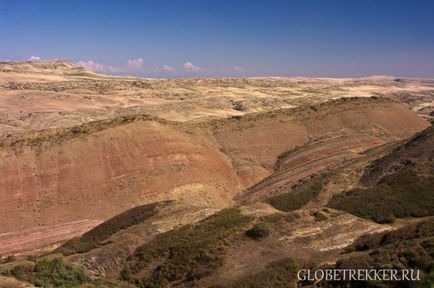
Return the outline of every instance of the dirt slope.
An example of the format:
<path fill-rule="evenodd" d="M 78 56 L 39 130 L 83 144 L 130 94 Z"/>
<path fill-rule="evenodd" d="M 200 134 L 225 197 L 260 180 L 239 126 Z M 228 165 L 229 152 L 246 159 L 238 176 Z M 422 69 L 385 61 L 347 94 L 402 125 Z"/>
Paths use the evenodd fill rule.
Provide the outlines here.
<path fill-rule="evenodd" d="M 81 235 L 102 222 L 97 220 L 79 220 L 55 225 L 40 227 L 9 233 L 0 234 L 0 255 L 6 255 L 24 251 L 30 251 L 38 249 L 42 249 L 53 245 L 61 243 L 73 237 Z"/>
<path fill-rule="evenodd" d="M 423 172 L 422 170 L 429 172 L 429 167 L 434 167 L 434 127 L 432 126 L 415 135 L 415 136 L 405 142 L 404 144 L 399 146 L 388 154 L 370 164 L 364 173 L 362 180 L 363 183 L 373 183 L 378 182 L 379 179 L 385 176 L 396 173 L 403 170 L 417 169 Z"/>
<path fill-rule="evenodd" d="M 339 152 L 354 155 L 370 147 L 407 137 L 428 126 L 427 122 L 399 103 L 383 99 L 356 98 L 330 102 L 311 107 L 289 109 L 197 123 L 177 123 L 164 121 L 157 118 L 138 117 L 108 125 L 88 124 L 100 128 L 74 128 L 54 132 L 25 135 L 11 141 L 7 137 L 2 140 L 0 175 L 0 196 L 4 204 L 0 212 L 1 232 L 11 232 L 35 227 L 53 225 L 84 219 L 103 220 L 135 206 L 158 201 L 172 199 L 177 200 L 187 207 L 221 208 L 233 205 L 232 198 L 243 189 L 256 183 L 272 173 L 279 156 L 286 151 L 308 144 L 313 147 L 322 141 L 335 143 L 322 150 L 323 158 L 334 159 Z M 297 174 L 292 181 L 326 168 L 331 161 L 317 163 L 307 172 Z M 281 164 L 291 170 L 295 165 Z M 318 153 L 318 148 L 306 153 Z M 360 138 L 354 135 L 360 130 Z"/>
<path fill-rule="evenodd" d="M 178 201 L 157 203 L 137 207 L 113 218 L 82 236 L 67 243 L 55 252 L 61 252 L 68 256 L 67 260 L 86 268 L 103 281 L 119 281 L 139 287 L 146 287 L 159 284 L 171 287 L 216 287 L 251 287 L 255 282 L 274 287 L 296 285 L 297 281 L 294 275 L 299 267 L 308 268 L 336 266 L 341 268 L 370 267 L 391 263 L 404 267 L 419 268 L 424 279 L 432 264 L 432 218 L 402 220 L 402 223 L 413 223 L 397 231 L 401 224 L 381 224 L 357 217 L 346 212 L 324 207 L 329 199 L 359 182 L 365 171 L 385 164 L 406 171 L 432 164 L 432 150 L 429 144 L 432 139 L 432 126 L 409 139 L 390 143 L 367 150 L 362 153 L 354 138 L 348 137 L 343 146 L 361 153 L 358 157 L 318 173 L 313 177 L 304 177 L 302 182 L 291 191 L 281 195 L 305 192 L 302 188 L 318 181 L 317 192 L 311 199 L 292 209 L 280 209 L 285 205 L 294 203 L 281 201 L 277 204 L 260 202 L 221 210 L 198 207 L 187 207 Z M 308 150 L 326 155 L 326 151 L 334 147 L 335 143 L 321 150 L 317 145 L 309 145 L 283 154 L 275 166 L 277 175 L 281 169 L 286 172 L 293 164 L 309 162 Z M 389 200 L 381 197 L 375 201 L 377 209 L 384 210 L 381 205 L 390 206 Z M 409 158 L 413 159 L 411 165 L 395 167 L 397 163 Z M 357 201 L 357 207 L 363 207 L 366 201 Z M 418 199 L 417 192 L 413 191 L 414 202 Z M 294 158 L 298 153 L 303 161 Z M 259 186 L 270 179 L 273 175 L 263 181 Z M 214 123 L 212 130 L 219 126 Z M 419 203 L 417 209 L 424 205 Z M 288 261 L 294 265 L 287 266 Z"/>
<path fill-rule="evenodd" d="M 370 245 L 384 235 L 394 238 L 404 236 L 423 248 L 408 252 L 398 244 L 382 248 L 377 242 L 372 249 L 384 249 L 385 256 L 404 251 L 409 263 L 432 264 L 432 225 L 414 226 L 407 236 L 390 232 L 408 222 L 418 222 L 418 218 L 407 217 L 432 215 L 433 136 L 428 120 L 432 115 L 434 82 L 429 80 L 376 77 L 352 79 L 265 78 L 227 79 L 144 79 L 96 75 L 65 61 L 38 61 L 22 63 L 0 62 L 0 255 L 51 247 L 74 237 L 49 255 L 27 257 L 27 253 L 0 260 L 1 286 L 27 287 L 9 276 L 31 283 L 40 271 L 34 267 L 60 264 L 52 259 L 63 253 L 67 261 L 86 269 L 91 274 L 86 287 L 153 287 L 157 284 L 173 287 L 284 287 L 296 284 L 294 273 L 298 266 L 339 265 L 364 251 L 353 251 L 348 255 L 343 254 L 353 242 Z M 423 238 L 414 240 L 418 227 L 425 227 Z M 369 253 L 369 264 L 379 261 Z M 423 251 L 423 261 L 413 255 Z M 32 269 L 21 267 L 19 263 L 33 265 Z M 395 217 L 404 217 L 393 223 L 387 223 Z"/>
<path fill-rule="evenodd" d="M 151 121 L 139 121 L 133 123 L 111 128 L 89 135 L 46 147 L 25 147 L 23 151 L 15 151 L 11 148 L 0 151 L 1 165 L 0 196 L 2 200 L 1 223 L 1 232 L 14 231 L 41 225 L 49 225 L 81 219 L 105 219 L 131 207 L 159 200 L 184 198 L 186 194 L 192 197 L 195 206 L 223 206 L 230 202 L 233 194 L 238 191 L 238 182 L 229 160 L 215 149 L 211 149 L 193 142 L 188 136 L 170 127 Z"/>
<path fill-rule="evenodd" d="M 318 111 L 311 110 L 301 112 L 297 117 L 297 123 L 303 123 L 303 129 L 295 130 L 304 132 L 309 141 L 297 141 L 298 135 L 287 130 L 287 134 L 282 133 L 278 136 L 268 134 L 273 131 L 264 131 L 261 135 L 257 135 L 251 142 L 254 146 L 264 138 L 269 139 L 274 139 L 273 145 L 285 142 L 286 146 L 280 147 L 279 160 L 272 175 L 260 182 L 259 177 L 250 182 L 258 184 L 236 197 L 238 203 L 250 203 L 279 193 L 279 187 L 290 186 L 305 177 L 319 173 L 323 170 L 335 167 L 350 160 L 362 157 L 365 150 L 411 136 L 415 132 L 410 127 L 415 125 L 421 129 L 428 127 L 429 123 L 425 122 L 419 126 L 420 118 L 407 115 L 407 109 L 399 104 L 377 99 L 359 99 L 354 101 L 342 99 L 336 101 L 329 105 L 327 103 L 319 105 Z M 276 154 L 270 154 L 271 148 L 267 147 L 261 151 L 256 151 L 251 155 L 259 155 L 263 151 L 273 156 L 265 160 L 258 158 L 263 161 L 254 167 L 258 170 L 263 168 L 272 173 L 271 165 L 276 162 Z M 283 125 L 281 118 L 275 117 L 276 124 L 272 127 Z M 291 135 L 286 142 L 277 140 L 283 135 Z M 243 144 L 240 148 L 233 148 L 240 150 L 246 148 Z M 242 157 L 243 161 L 246 161 L 246 157 Z M 237 147 L 235 142 L 232 147 Z M 232 139 L 238 137 L 233 135 Z"/>

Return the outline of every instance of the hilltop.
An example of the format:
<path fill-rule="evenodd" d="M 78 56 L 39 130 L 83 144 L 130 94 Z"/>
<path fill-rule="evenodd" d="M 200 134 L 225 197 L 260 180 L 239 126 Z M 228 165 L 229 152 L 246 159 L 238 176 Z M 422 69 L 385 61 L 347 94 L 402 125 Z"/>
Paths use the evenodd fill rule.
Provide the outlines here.
<path fill-rule="evenodd" d="M 432 117 L 434 88 L 434 80 L 424 79 L 406 79 L 386 77 L 348 78 L 309 78 L 297 77 L 215 78 L 194 78 L 154 79 L 115 77 L 93 73 L 66 61 L 3 62 L 0 65 L 0 93 L 0 135 L 22 133 L 38 130 L 71 127 L 85 123 L 127 115 L 146 114 L 172 121 L 184 122 L 191 121 L 206 121 L 212 119 L 225 118 L 253 113 L 305 106 L 345 97 L 382 97 L 397 100 L 427 118 Z"/>

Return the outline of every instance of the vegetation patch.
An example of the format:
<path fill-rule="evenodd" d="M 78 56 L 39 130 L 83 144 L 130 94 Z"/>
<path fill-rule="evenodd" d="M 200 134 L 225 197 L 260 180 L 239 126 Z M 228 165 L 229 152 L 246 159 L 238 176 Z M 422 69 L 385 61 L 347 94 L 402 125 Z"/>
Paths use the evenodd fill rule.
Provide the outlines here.
<path fill-rule="evenodd" d="M 260 222 L 256 224 L 253 227 L 247 231 L 246 232 L 246 236 L 247 236 L 252 239 L 259 240 L 268 237 L 272 230 L 272 226 L 265 222 Z"/>
<path fill-rule="evenodd" d="M 262 271 L 255 275 L 249 276 L 239 280 L 226 287 L 235 288 L 283 288 L 296 287 L 296 274 L 300 267 L 298 263 L 294 259 L 288 258 L 290 259 L 285 259 L 275 262 L 271 263 Z"/>
<path fill-rule="evenodd" d="M 89 135 L 109 128 L 138 121 L 155 121 L 164 124 L 172 123 L 170 122 L 159 118 L 144 114 L 136 114 L 134 115 L 125 115 L 117 117 L 84 123 L 83 124 L 67 128 L 60 128 L 49 130 L 45 130 L 35 131 L 13 137 L 9 134 L 5 136 L 0 137 L 0 147 L 4 148 L 13 147 L 19 151 L 28 146 L 35 147 L 48 146 L 54 144 L 56 144 L 85 135 Z"/>
<path fill-rule="evenodd" d="M 315 211 L 312 215 L 315 219 L 315 220 L 319 222 L 320 221 L 324 221 L 328 219 L 328 217 L 326 213 L 322 211 Z"/>
<path fill-rule="evenodd" d="M 224 264 L 224 257 L 226 248 L 237 239 L 244 236 L 245 227 L 249 225 L 254 217 L 241 215 L 238 208 L 229 208 L 221 211 L 196 224 L 187 225 L 156 236 L 153 240 L 137 248 L 134 254 L 128 258 L 125 267 L 121 274 L 121 278 L 139 287 L 165 287 L 170 284 L 179 283 L 193 283 L 198 280 L 209 275 Z"/>
<path fill-rule="evenodd" d="M 431 166 L 433 165 L 434 141 L 434 127 L 432 126 L 418 133 L 412 138 L 396 148 L 388 154 L 380 158 L 373 161 L 365 170 L 361 180 L 361 182 L 367 185 L 375 183 L 380 179 L 386 175 L 396 173 L 403 170 L 413 170 L 424 165 Z"/>
<path fill-rule="evenodd" d="M 332 281 L 321 283 L 320 287 L 422 287 L 433 287 L 434 281 L 434 221 L 432 219 L 414 224 L 410 224 L 398 230 L 362 236 L 353 243 L 348 249 L 347 253 L 358 252 L 353 256 L 346 255 L 340 260 L 336 262 L 336 268 L 341 269 L 415 269 L 420 270 L 422 281 L 402 282 L 390 281 L 386 281 L 382 283 L 374 282 L 332 282 Z"/>
<path fill-rule="evenodd" d="M 12 255 L 8 255 L 7 257 L 0 258 L 0 264 L 3 264 L 12 262 L 16 261 L 16 257 Z"/>
<path fill-rule="evenodd" d="M 365 189 L 355 189 L 343 194 L 335 195 L 328 204 L 329 207 L 345 211 L 360 217 L 372 220 L 379 223 L 388 223 L 393 222 L 394 218 L 413 217 L 418 217 L 434 215 L 434 199 L 433 194 L 434 180 L 434 176 L 425 177 L 418 175 L 414 170 L 406 170 L 395 174 L 383 177 L 379 183 L 372 187 Z"/>
<path fill-rule="evenodd" d="M 65 255 L 69 255 L 77 253 L 85 253 L 99 246 L 101 242 L 107 239 L 112 235 L 121 230 L 143 222 L 144 221 L 155 215 L 157 207 L 158 207 L 163 203 L 169 203 L 167 202 L 157 202 L 136 207 L 116 216 L 101 224 L 84 234 L 80 237 L 72 239 L 57 249 L 55 252 L 64 254 Z"/>
<path fill-rule="evenodd" d="M 235 102 L 233 105 L 233 109 L 239 111 L 246 111 L 247 109 L 245 105 L 246 104 L 244 104 L 241 102 Z"/>
<path fill-rule="evenodd" d="M 53 287 L 59 288 L 76 287 L 92 281 L 89 277 L 81 268 L 68 264 L 61 258 L 55 258 L 51 260 L 42 260 L 35 263 L 35 265 L 18 265 L 13 268 L 11 272 L 12 275 L 20 280 L 28 282 L 38 287 L 50 288 Z"/>
<path fill-rule="evenodd" d="M 323 186 L 323 179 L 318 177 L 313 180 L 301 185 L 290 192 L 269 198 L 266 201 L 275 208 L 282 211 L 287 212 L 299 209 L 311 200 L 318 196 L 321 191 Z"/>
<path fill-rule="evenodd" d="M 297 212 L 291 212 L 287 213 L 275 213 L 273 214 L 260 217 L 261 221 L 265 222 L 273 227 L 279 227 L 285 224 L 286 223 L 290 223 L 295 221 L 301 217 Z"/>

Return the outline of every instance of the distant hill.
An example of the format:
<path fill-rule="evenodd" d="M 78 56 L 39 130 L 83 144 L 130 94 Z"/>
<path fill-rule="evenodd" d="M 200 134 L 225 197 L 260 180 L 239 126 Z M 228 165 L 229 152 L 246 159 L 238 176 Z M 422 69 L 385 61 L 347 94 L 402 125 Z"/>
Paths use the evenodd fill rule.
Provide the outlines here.
<path fill-rule="evenodd" d="M 75 65 L 66 60 L 35 60 L 37 61 L 17 62 L 0 62 L 0 72 L 7 73 L 37 74 L 55 75 L 64 76 L 97 76 L 96 74 L 88 70 L 83 67 Z"/>

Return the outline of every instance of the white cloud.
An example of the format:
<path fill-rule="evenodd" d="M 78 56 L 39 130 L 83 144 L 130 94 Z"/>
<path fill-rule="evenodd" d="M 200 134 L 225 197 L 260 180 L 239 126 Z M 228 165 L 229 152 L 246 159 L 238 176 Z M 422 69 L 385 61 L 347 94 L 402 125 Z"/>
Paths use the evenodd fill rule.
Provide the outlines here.
<path fill-rule="evenodd" d="M 85 68 L 94 72 L 115 72 L 119 70 L 115 67 L 98 63 L 93 61 L 94 60 L 90 60 L 88 61 L 80 61 L 76 62 L 76 65 L 81 66 Z"/>
<path fill-rule="evenodd" d="M 163 65 L 163 67 L 162 67 L 164 71 L 171 72 L 175 72 L 175 71 L 174 67 L 173 67 L 169 65 Z"/>
<path fill-rule="evenodd" d="M 80 61 L 76 62 L 76 65 L 81 66 L 85 68 L 94 72 L 107 72 L 112 73 L 119 72 L 117 73 L 127 72 L 131 72 L 131 70 L 138 70 L 143 68 L 144 61 L 141 57 L 136 59 L 129 59 L 126 64 L 127 65 L 121 66 L 114 66 L 102 64 L 94 61 L 95 60 L 84 61 Z"/>
<path fill-rule="evenodd" d="M 237 71 L 238 72 L 246 72 L 247 70 L 246 68 L 239 66 L 235 65 L 234 67 L 233 65 L 233 70 Z"/>
<path fill-rule="evenodd" d="M 191 72 L 200 72 L 204 70 L 205 69 L 199 66 L 194 65 L 192 62 L 185 62 L 183 66 L 186 71 Z"/>
<path fill-rule="evenodd" d="M 42 59 L 40 57 L 36 56 L 30 56 L 32 57 L 28 58 L 28 61 L 36 61 Z"/>
<path fill-rule="evenodd" d="M 136 59 L 129 59 L 127 64 L 128 68 L 133 69 L 141 69 L 143 67 L 144 61 L 142 58 L 138 58 Z"/>

